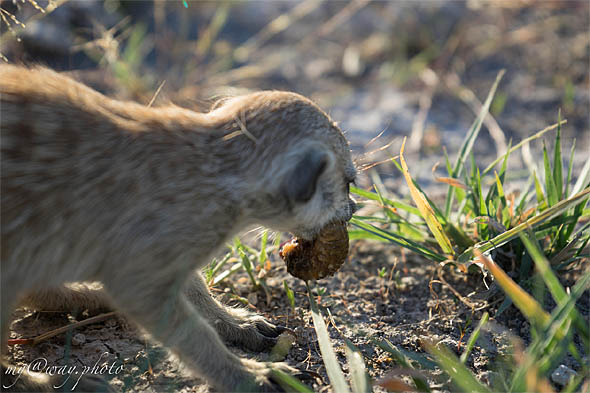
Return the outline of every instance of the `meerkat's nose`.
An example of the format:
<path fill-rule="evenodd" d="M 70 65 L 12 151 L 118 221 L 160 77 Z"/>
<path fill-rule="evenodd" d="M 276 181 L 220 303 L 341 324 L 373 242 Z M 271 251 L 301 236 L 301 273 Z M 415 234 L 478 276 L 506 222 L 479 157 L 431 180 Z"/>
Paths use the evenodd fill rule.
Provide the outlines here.
<path fill-rule="evenodd" d="M 351 219 L 353 214 L 358 210 L 358 207 L 355 200 L 351 197 L 349 197 L 348 202 L 348 216 L 347 220 L 349 220 Z"/>

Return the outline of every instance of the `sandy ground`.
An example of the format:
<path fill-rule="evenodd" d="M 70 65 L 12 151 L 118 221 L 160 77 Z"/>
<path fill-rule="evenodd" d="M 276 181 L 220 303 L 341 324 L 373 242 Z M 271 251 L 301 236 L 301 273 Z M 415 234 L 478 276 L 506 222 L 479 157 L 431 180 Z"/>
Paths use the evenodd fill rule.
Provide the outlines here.
<path fill-rule="evenodd" d="M 349 260 L 334 277 L 316 282 L 316 288 L 325 288 L 325 294 L 318 297 L 339 360 L 346 371 L 345 337 L 361 350 L 370 375 L 376 381 L 398 368 L 390 355 L 378 347 L 374 342 L 387 340 L 399 348 L 412 352 L 424 353 L 421 343 L 425 339 L 441 343 L 460 355 L 473 328 L 479 321 L 484 311 L 490 311 L 493 331 L 482 335 L 468 360 L 468 365 L 482 381 L 490 381 L 490 369 L 499 370 L 502 366 L 501 359 L 510 352 L 509 337 L 518 336 L 525 344 L 530 340 L 527 321 L 512 306 L 497 319 L 494 311 L 503 298 L 499 293 L 491 297 L 481 274 L 464 275 L 450 268 L 438 269 L 436 265 L 384 244 L 357 241 L 352 243 Z M 46 360 L 48 365 L 75 365 L 79 371 L 89 366 L 91 372 L 102 375 L 121 391 L 181 391 L 208 392 L 208 385 L 190 375 L 177 360 L 123 317 L 117 316 L 98 323 L 85 326 L 52 338 L 35 346 L 16 345 L 11 347 L 9 354 L 14 364 L 25 365 Z M 312 324 L 307 295 L 303 281 L 289 276 L 280 258 L 275 253 L 271 255 L 272 269 L 266 279 L 270 297 L 263 290 L 255 291 L 245 272 L 238 274 L 213 291 L 228 304 L 244 306 L 235 300 L 235 294 L 251 301 L 250 309 L 263 315 L 273 322 L 294 329 L 298 338 L 284 361 L 303 370 L 311 370 L 323 376 L 311 385 L 314 391 L 331 391 Z M 15 314 L 11 338 L 33 337 L 74 322 L 73 316 L 63 312 L 38 312 L 20 309 Z M 269 362 L 269 353 L 247 353 L 234 347 L 235 354 Z M 283 288 L 283 279 L 295 293 L 296 309 L 292 310 Z M 475 310 L 458 300 L 449 285 L 476 306 Z M 588 319 L 589 300 L 587 295 L 581 299 L 579 307 Z M 433 386 L 445 387 L 444 380 L 425 372 Z M 565 365 L 575 370 L 580 367 L 573 358 L 566 358 Z M 385 277 L 377 273 L 382 266 L 389 266 Z M 438 274 L 439 269 L 448 285 L 443 285 Z M 587 262 L 578 272 L 588 268 Z"/>

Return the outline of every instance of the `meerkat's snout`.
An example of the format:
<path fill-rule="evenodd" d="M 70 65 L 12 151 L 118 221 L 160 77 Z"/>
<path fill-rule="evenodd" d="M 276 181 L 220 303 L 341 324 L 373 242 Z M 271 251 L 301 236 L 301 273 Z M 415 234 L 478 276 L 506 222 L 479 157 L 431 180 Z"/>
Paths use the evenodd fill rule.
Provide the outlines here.
<path fill-rule="evenodd" d="M 350 221 L 350 220 L 355 212 L 358 210 L 358 207 L 355 199 L 350 196 L 350 194 L 349 193 L 348 200 L 348 204 L 347 217 L 346 221 Z"/>

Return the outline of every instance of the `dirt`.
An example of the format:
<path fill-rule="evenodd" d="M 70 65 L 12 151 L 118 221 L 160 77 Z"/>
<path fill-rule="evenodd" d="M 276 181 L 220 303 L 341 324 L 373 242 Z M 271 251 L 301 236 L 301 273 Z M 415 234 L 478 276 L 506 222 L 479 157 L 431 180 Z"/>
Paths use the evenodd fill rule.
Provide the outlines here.
<path fill-rule="evenodd" d="M 423 344 L 425 340 L 443 344 L 460 356 L 470 334 L 481 318 L 484 311 L 491 312 L 491 332 L 483 332 L 466 363 L 482 381 L 489 382 L 490 370 L 502 367 L 502 359 L 510 353 L 509 337 L 516 336 L 526 345 L 530 339 L 528 323 L 516 309 L 510 307 L 498 318 L 493 318 L 501 297 L 485 299 L 487 288 L 482 274 L 463 274 L 450 267 L 442 269 L 431 262 L 421 259 L 390 245 L 360 240 L 352 242 L 349 260 L 333 277 L 317 281 L 315 287 L 316 298 L 323 312 L 338 359 L 346 373 L 345 339 L 349 340 L 361 351 L 370 376 L 377 382 L 399 368 L 392 356 L 376 344 L 385 340 L 403 350 L 424 354 Z M 203 381 L 193 377 L 176 359 L 122 316 L 116 316 L 107 320 L 75 329 L 34 346 L 18 345 L 9 347 L 9 357 L 14 364 L 25 366 L 43 358 L 49 365 L 74 366 L 101 375 L 120 391 L 167 391 L 208 392 L 209 388 Z M 250 309 L 263 315 L 274 323 L 291 328 L 297 335 L 296 341 L 284 361 L 297 368 L 316 372 L 322 377 L 309 385 L 315 392 L 331 391 L 310 314 L 306 288 L 303 281 L 287 274 L 285 266 L 275 251 L 271 256 L 272 269 L 264 279 L 269 292 L 254 289 L 246 273 L 239 273 L 212 291 L 228 304 L 244 308 L 235 296 L 250 300 Z M 11 338 L 35 337 L 41 334 L 72 323 L 77 319 L 64 312 L 38 312 L 20 309 L 15 314 Z M 450 389 L 438 372 L 423 371 L 433 386 Z M 248 353 L 233 347 L 236 354 L 270 362 L 269 353 Z M 295 310 L 291 307 L 283 289 L 284 280 L 295 293 Z M 587 318 L 589 306 L 587 298 L 578 305 Z M 564 364 L 574 369 L 580 368 L 574 359 L 568 357 Z M 459 300 L 453 289 L 472 304 L 468 305 Z M 378 274 L 385 265 L 387 274 Z M 439 270 L 446 283 L 441 284 Z M 376 386 L 376 392 L 385 390 Z"/>
<path fill-rule="evenodd" d="M 346 2 L 326 2 L 282 32 L 258 42 L 248 60 L 218 62 L 214 54 L 244 44 L 281 13 L 290 11 L 296 2 L 267 2 L 262 10 L 254 1 L 234 6 L 209 55 L 194 62 L 195 39 L 205 30 L 218 6 L 213 3 L 192 3 L 186 10 L 180 2 L 126 2 L 120 11 L 112 12 L 96 1 L 73 1 L 35 23 L 28 24 L 21 41 L 3 41 L 0 50 L 12 62 L 40 62 L 68 72 L 108 94 L 148 103 L 163 80 L 167 81 L 153 105 L 171 101 L 190 108 L 206 108 L 212 96 L 263 88 L 295 90 L 313 98 L 338 121 L 347 134 L 360 167 L 397 155 L 403 137 L 417 130 L 423 133 L 414 149 L 406 152 L 411 171 L 425 191 L 436 200 L 444 187 L 434 181 L 430 169 L 443 159 L 443 145 L 453 158 L 476 114 L 465 88 L 482 102 L 500 68 L 507 69 L 492 111 L 506 142 L 518 141 L 556 121 L 559 107 L 569 124 L 563 129 L 564 156 L 576 137 L 578 142 L 574 165 L 574 181 L 589 154 L 590 52 L 587 36 L 590 19 L 587 1 L 543 1 L 535 6 L 503 1 L 488 7 L 476 2 L 377 2 L 353 11 L 346 17 Z M 483 333 L 466 363 L 483 382 L 495 381 L 509 364 L 504 360 L 511 350 L 510 337 L 530 343 L 529 324 L 513 306 L 496 315 L 504 297 L 482 273 L 462 274 L 449 265 L 444 268 L 391 245 L 365 241 L 353 241 L 348 260 L 334 277 L 317 282 L 315 290 L 342 368 L 347 372 L 344 344 L 346 338 L 360 349 L 373 381 L 378 381 L 401 367 L 375 343 L 385 340 L 406 351 L 424 354 L 424 340 L 442 343 L 459 355 L 485 310 L 491 314 L 490 332 Z M 21 367 L 43 358 L 48 365 L 90 367 L 121 391 L 161 391 L 208 392 L 208 385 L 190 374 L 180 362 L 121 315 L 53 337 L 35 346 L 10 345 L 7 358 Z M 301 280 L 291 277 L 276 252 L 271 255 L 272 268 L 265 279 L 269 292 L 254 290 L 247 275 L 242 271 L 212 290 L 227 303 L 244 307 L 237 297 L 249 300 L 249 308 L 295 331 L 298 338 L 285 359 L 290 365 L 317 373 L 322 377 L 310 385 L 314 391 L 330 391 L 310 314 L 306 288 Z M 128 83 L 116 73 L 109 56 L 123 57 L 124 40 L 115 26 L 125 18 L 145 26 L 149 35 L 143 40 L 154 47 L 131 68 L 132 74 L 141 76 L 141 83 Z M 89 317 L 61 312 L 42 312 L 20 309 L 15 312 L 10 338 L 30 338 Z M 390 162 L 360 173 L 359 186 L 367 188 L 380 183 L 395 198 L 407 198 L 404 182 Z M 474 149 L 480 167 L 492 161 L 501 150 L 501 141 L 495 140 L 486 123 Z M 97 39 L 109 31 L 119 38 L 121 47 L 95 47 L 102 60 L 99 66 L 81 43 L 105 44 Z M 423 371 L 436 391 L 454 390 L 438 372 Z M 520 153 L 512 156 L 508 166 L 514 174 L 531 166 L 531 160 Z M 571 286 L 580 272 L 590 269 L 588 260 L 560 278 L 565 286 Z M 590 296 L 586 295 L 577 304 L 586 321 L 590 312 Z M 283 287 L 284 280 L 295 293 L 295 310 L 291 308 Z M 237 354 L 267 361 L 270 355 L 247 353 L 235 348 Z M 22 6 L 19 16 L 25 21 L 37 11 Z M 577 371 L 581 366 L 569 356 L 562 363 Z M 538 158 L 542 143 L 533 143 L 530 156 Z M 232 70 L 251 65 L 250 74 L 234 74 Z M 345 16 L 339 23 L 329 25 L 334 15 Z M 518 179 L 511 180 L 512 190 L 519 187 Z M 15 10 L 9 1 L 1 5 Z M 158 23 L 158 11 L 166 18 Z M 555 305 L 547 298 L 547 310 Z M 369 144 L 383 130 L 383 136 Z"/>

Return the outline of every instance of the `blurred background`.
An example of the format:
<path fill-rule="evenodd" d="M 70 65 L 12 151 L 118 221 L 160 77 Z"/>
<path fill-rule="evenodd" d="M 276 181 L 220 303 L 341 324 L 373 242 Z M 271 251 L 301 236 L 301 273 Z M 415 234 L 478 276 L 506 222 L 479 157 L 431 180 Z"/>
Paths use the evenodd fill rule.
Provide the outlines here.
<path fill-rule="evenodd" d="M 172 103 L 204 112 L 216 98 L 263 89 L 292 90 L 312 98 L 338 122 L 349 138 L 360 169 L 365 169 L 361 186 L 382 182 L 393 191 L 403 182 L 388 158 L 398 155 L 403 136 L 408 136 L 407 157 L 413 174 L 424 187 L 437 187 L 430 169 L 443 159 L 444 147 L 452 160 L 501 68 L 506 70 L 474 151 L 478 165 L 485 166 L 505 150 L 510 140 L 515 143 L 557 121 L 559 111 L 568 122 L 562 131 L 565 152 L 577 137 L 575 172 L 580 170 L 589 153 L 590 57 L 590 9 L 588 1 L 314 1 L 188 1 L 2 0 L 1 5 L 2 26 L 0 50 L 5 62 L 41 64 L 69 73 L 106 94 L 156 105 Z M 541 141 L 536 141 L 511 158 L 512 174 L 540 162 Z"/>

